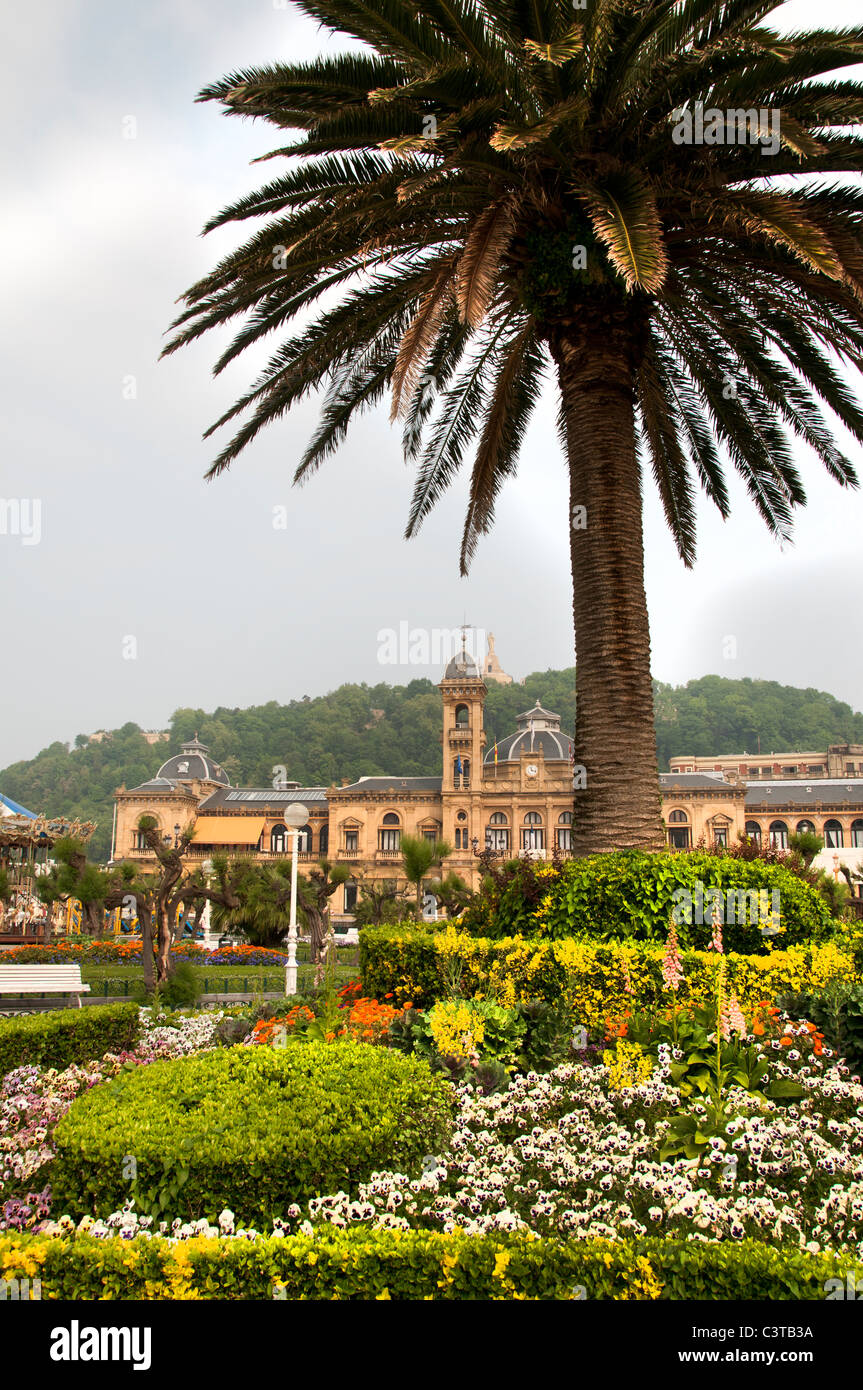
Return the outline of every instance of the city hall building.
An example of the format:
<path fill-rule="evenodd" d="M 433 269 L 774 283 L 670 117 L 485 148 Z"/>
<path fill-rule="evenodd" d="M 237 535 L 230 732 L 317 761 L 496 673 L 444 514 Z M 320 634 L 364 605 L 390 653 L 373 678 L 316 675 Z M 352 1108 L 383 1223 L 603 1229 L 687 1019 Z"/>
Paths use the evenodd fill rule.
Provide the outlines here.
<path fill-rule="evenodd" d="M 152 858 L 136 826 L 143 812 L 154 817 L 166 842 L 173 842 L 191 822 L 195 837 L 186 857 L 190 867 L 205 862 L 218 852 L 250 854 L 263 862 L 290 854 L 292 838 L 284 822 L 285 808 L 292 803 L 304 804 L 310 814 L 298 840 L 301 867 L 325 858 L 351 867 L 354 875 L 332 902 L 335 919 L 352 913 L 361 880 L 403 879 L 400 844 L 403 833 L 447 841 L 454 849 L 446 864 L 475 888 L 479 882 L 478 853 L 487 847 L 508 858 L 524 853 L 540 857 L 571 854 L 573 789 L 573 740 L 561 727 L 560 717 L 537 702 L 517 717 L 515 730 L 490 748 L 483 725 L 487 680 L 512 681 L 496 664 L 484 676 L 466 649 L 449 661 L 441 681 L 443 770 L 440 776 L 367 776 L 343 785 L 305 787 L 286 781 L 274 787 L 237 788 L 196 737 L 165 761 L 151 781 L 116 793 L 113 859 L 143 863 Z M 747 781 L 739 766 L 694 766 L 704 759 L 674 759 L 674 771 L 660 776 L 665 824 L 670 847 L 733 843 L 744 832 L 785 848 L 790 831 L 814 827 L 832 847 L 863 846 L 863 778 Z"/>

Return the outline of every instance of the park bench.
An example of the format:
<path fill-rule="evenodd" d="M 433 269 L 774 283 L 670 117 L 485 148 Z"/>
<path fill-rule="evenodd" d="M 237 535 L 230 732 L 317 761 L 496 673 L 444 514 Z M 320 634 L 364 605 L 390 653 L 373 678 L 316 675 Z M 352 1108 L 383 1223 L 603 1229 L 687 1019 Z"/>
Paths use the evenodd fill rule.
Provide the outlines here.
<path fill-rule="evenodd" d="M 17 964 L 5 966 L 0 963 L 0 994 L 61 994 L 77 996 L 77 1007 L 81 1007 L 81 993 L 90 993 L 90 985 L 82 983 L 80 965 L 51 964 L 41 965 Z"/>

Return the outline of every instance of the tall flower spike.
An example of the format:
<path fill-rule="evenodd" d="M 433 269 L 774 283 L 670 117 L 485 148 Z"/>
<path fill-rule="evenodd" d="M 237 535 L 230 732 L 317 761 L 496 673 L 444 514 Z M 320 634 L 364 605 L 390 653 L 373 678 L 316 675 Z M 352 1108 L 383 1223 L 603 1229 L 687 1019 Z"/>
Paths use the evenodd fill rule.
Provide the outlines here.
<path fill-rule="evenodd" d="M 676 993 L 680 985 L 685 977 L 679 952 L 679 944 L 673 917 L 670 921 L 666 946 L 662 964 L 662 975 L 666 987 Z"/>
<path fill-rule="evenodd" d="M 722 922 L 722 917 L 719 908 L 716 906 L 713 916 L 713 934 L 710 948 L 721 954 L 723 951 Z"/>

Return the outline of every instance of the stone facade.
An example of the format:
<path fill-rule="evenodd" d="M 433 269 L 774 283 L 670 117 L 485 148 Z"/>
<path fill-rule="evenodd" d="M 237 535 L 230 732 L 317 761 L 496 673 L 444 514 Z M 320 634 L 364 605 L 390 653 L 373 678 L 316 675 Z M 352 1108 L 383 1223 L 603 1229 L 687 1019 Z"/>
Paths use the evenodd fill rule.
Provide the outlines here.
<path fill-rule="evenodd" d="M 114 858 L 144 863 L 153 856 L 140 844 L 136 823 L 143 812 L 154 816 L 165 839 L 172 839 L 192 821 L 198 831 L 188 856 L 190 864 L 205 862 L 219 851 L 251 853 L 263 861 L 291 853 L 291 839 L 283 820 L 286 805 L 296 801 L 308 807 L 309 818 L 300 840 L 300 862 L 307 865 L 323 857 L 355 867 L 356 877 L 334 901 L 334 918 L 350 914 L 361 879 L 404 879 L 399 844 L 403 833 L 447 840 L 454 850 L 446 865 L 476 888 L 480 879 L 477 852 L 488 845 L 503 856 L 569 854 L 574 795 L 571 737 L 561 730 L 559 716 L 537 704 L 518 717 L 516 731 L 489 748 L 483 718 L 487 684 L 465 650 L 449 663 L 441 684 L 443 775 L 426 777 L 370 776 L 336 787 L 302 787 L 289 782 L 271 788 L 235 788 L 198 739 L 190 741 L 141 787 L 118 790 Z M 663 811 L 670 843 L 682 848 L 716 840 L 734 844 L 748 817 L 745 782 L 716 771 L 662 774 Z"/>

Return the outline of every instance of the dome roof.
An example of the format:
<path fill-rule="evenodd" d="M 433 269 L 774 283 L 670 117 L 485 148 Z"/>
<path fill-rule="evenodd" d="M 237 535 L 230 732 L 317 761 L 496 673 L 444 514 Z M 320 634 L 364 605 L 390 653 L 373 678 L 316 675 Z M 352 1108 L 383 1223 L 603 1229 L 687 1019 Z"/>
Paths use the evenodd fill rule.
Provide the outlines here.
<path fill-rule="evenodd" d="M 452 658 L 446 667 L 444 679 L 481 679 L 481 675 L 475 660 L 467 651 L 464 646 L 462 651 Z"/>
<path fill-rule="evenodd" d="M 222 768 L 209 757 L 209 749 L 195 738 L 183 744 L 181 753 L 168 759 L 159 769 L 156 778 L 184 782 L 195 780 L 209 781 L 226 786 L 230 785 L 229 778 Z"/>
<path fill-rule="evenodd" d="M 538 700 L 533 708 L 517 716 L 518 731 L 500 740 L 485 753 L 484 764 L 494 764 L 496 747 L 498 761 L 518 761 L 522 753 L 542 754 L 546 761 L 570 761 L 573 751 L 573 739 L 560 731 L 560 716 L 543 708 Z"/>

